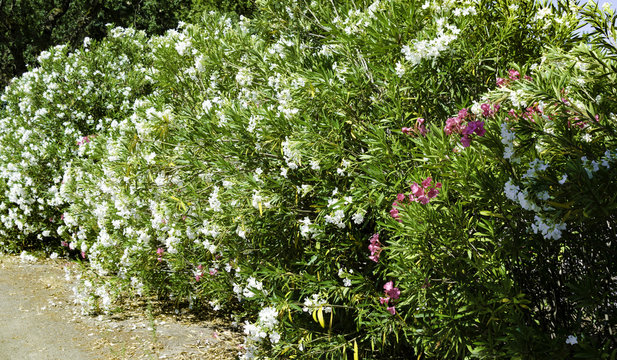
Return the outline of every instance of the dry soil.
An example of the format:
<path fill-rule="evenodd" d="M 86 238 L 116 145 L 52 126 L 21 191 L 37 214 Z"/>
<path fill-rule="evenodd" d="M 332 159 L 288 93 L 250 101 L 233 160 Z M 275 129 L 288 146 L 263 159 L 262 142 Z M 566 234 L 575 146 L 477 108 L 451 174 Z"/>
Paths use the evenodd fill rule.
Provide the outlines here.
<path fill-rule="evenodd" d="M 167 314 L 154 307 L 155 311 L 147 311 L 142 302 L 136 306 L 127 305 L 126 310 L 112 315 L 87 316 L 81 314 L 79 307 L 73 303 L 71 285 L 65 279 L 64 267 L 75 265 L 65 260 L 41 260 L 34 262 L 23 262 L 19 257 L 0 255 L 0 360 L 29 360 L 150 359 L 235 359 L 242 336 L 226 321 L 216 318 L 205 321 L 187 313 Z"/>

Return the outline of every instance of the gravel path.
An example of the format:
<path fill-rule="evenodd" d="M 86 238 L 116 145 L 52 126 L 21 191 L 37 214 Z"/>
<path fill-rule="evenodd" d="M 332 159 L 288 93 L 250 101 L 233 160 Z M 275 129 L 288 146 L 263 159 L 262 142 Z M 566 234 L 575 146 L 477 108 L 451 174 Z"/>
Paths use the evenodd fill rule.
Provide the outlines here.
<path fill-rule="evenodd" d="M 179 316 L 165 314 L 145 315 L 143 307 L 110 316 L 89 317 L 80 315 L 79 309 L 72 302 L 70 285 L 65 281 L 63 267 L 71 265 L 65 261 L 51 260 L 23 263 L 18 257 L 0 255 L 0 360 L 29 360 L 152 359 L 234 359 L 241 339 L 239 334 L 231 330 L 228 323 L 218 319 L 207 321 L 194 319 L 187 315 Z"/>

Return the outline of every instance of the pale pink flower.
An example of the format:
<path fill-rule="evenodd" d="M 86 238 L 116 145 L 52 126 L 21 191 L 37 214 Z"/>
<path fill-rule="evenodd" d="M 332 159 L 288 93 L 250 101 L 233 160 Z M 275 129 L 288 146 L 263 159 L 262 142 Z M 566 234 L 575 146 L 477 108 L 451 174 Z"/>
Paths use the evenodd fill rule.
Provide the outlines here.
<path fill-rule="evenodd" d="M 424 189 L 421 187 L 415 182 L 411 185 L 411 190 L 412 194 L 416 197 L 420 197 L 420 196 L 424 195 Z"/>

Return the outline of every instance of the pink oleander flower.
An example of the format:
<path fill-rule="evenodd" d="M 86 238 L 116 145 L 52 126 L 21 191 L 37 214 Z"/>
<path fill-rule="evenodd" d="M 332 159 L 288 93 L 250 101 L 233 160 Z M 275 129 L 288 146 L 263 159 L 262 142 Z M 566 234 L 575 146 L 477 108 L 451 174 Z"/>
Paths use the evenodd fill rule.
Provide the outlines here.
<path fill-rule="evenodd" d="M 416 124 L 416 131 L 420 134 L 424 136 L 426 136 L 426 135 L 428 131 L 425 125 L 424 126 L 425 119 L 421 118 L 418 118 Z"/>
<path fill-rule="evenodd" d="M 380 301 L 381 305 L 387 305 L 387 311 L 393 315 L 396 313 L 395 306 L 390 304 L 390 300 L 395 300 L 399 299 L 400 295 L 400 290 L 396 287 L 394 287 L 393 281 L 389 281 L 383 286 L 386 297 L 380 297 Z"/>
<path fill-rule="evenodd" d="M 484 122 L 476 120 L 476 116 L 463 107 L 459 112 L 457 117 L 447 119 L 444 131 L 447 135 L 458 134 L 462 136 L 460 141 L 465 148 L 470 146 L 471 140 L 470 135 L 475 134 L 479 136 L 485 136 Z M 481 107 L 483 111 L 483 115 L 486 117 L 492 117 L 500 108 L 499 103 L 492 106 L 489 104 L 482 104 Z"/>
<path fill-rule="evenodd" d="M 506 84 L 506 80 L 503 78 L 499 78 L 499 76 L 496 80 L 496 85 L 499 87 L 504 87 Z"/>
<path fill-rule="evenodd" d="M 425 121 L 426 120 L 422 118 L 418 118 L 414 127 L 415 128 L 405 127 L 401 128 L 402 133 L 406 134 L 407 135 L 415 135 L 419 134 L 425 136 L 427 136 L 426 135 L 428 131 L 425 125 L 424 126 Z"/>
<path fill-rule="evenodd" d="M 423 205 L 425 205 L 429 203 L 431 199 L 435 198 L 439 193 L 439 188 L 441 190 L 442 184 L 438 182 L 433 185 L 432 186 L 433 180 L 430 176 L 425 179 L 419 184 L 415 181 L 410 186 L 411 193 L 407 195 L 401 194 L 402 193 L 397 194 L 397 198 L 393 203 L 390 211 L 390 215 L 399 222 L 402 222 L 399 207 L 404 203 L 405 199 L 409 199 L 409 203 L 417 202 Z"/>
<path fill-rule="evenodd" d="M 400 290 L 396 287 L 392 289 L 386 292 L 386 293 L 388 296 L 390 298 L 394 300 L 398 299 L 400 296 Z"/>
<path fill-rule="evenodd" d="M 157 251 L 156 252 L 158 256 L 162 256 L 164 253 L 165 252 L 163 248 L 157 248 Z"/>
<path fill-rule="evenodd" d="M 449 118 L 446 121 L 446 126 L 444 127 L 444 131 L 447 135 L 451 135 L 453 133 L 460 133 L 462 130 L 462 119 L 459 115 L 459 117 Z"/>
<path fill-rule="evenodd" d="M 393 281 L 390 281 L 385 284 L 384 284 L 383 288 L 386 292 L 390 290 L 394 287 L 393 285 Z"/>
<path fill-rule="evenodd" d="M 369 257 L 369 259 L 375 262 L 378 262 L 380 254 L 382 250 L 381 246 L 383 245 L 379 242 L 379 234 L 375 233 L 369 240 L 370 243 L 368 247 L 371 254 Z"/>
<path fill-rule="evenodd" d="M 392 208 L 389 213 L 390 213 L 391 217 L 392 217 L 400 222 L 401 221 L 400 218 L 399 210 L 394 208 Z"/>
<path fill-rule="evenodd" d="M 420 197 L 420 196 L 424 195 L 424 189 L 419 185 L 415 182 L 410 186 L 412 194 L 416 197 Z"/>
<path fill-rule="evenodd" d="M 509 70 L 508 72 L 510 80 L 519 80 L 520 76 L 520 73 L 517 71 L 513 69 Z"/>
<path fill-rule="evenodd" d="M 390 281 L 385 284 L 384 284 L 383 288 L 387 296 L 394 299 L 398 299 L 400 292 L 398 288 L 394 287 L 393 281 Z"/>
<path fill-rule="evenodd" d="M 426 196 L 430 199 L 435 198 L 439 193 L 439 191 L 437 187 L 430 189 Z"/>
<path fill-rule="evenodd" d="M 423 205 L 424 205 L 428 204 L 430 200 L 427 196 L 423 195 L 419 197 L 418 196 L 417 201 Z"/>

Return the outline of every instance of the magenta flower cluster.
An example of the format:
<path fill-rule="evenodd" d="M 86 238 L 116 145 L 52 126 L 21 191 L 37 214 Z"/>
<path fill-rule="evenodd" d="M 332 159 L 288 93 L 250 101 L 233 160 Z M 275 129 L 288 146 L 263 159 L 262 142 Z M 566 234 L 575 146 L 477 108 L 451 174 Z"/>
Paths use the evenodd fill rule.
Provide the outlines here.
<path fill-rule="evenodd" d="M 485 132 L 484 126 L 484 122 L 475 120 L 476 117 L 465 108 L 464 108 L 459 111 L 458 116 L 451 118 L 447 118 L 446 125 L 444 128 L 444 132 L 448 135 L 457 134 L 462 135 L 461 140 L 463 147 L 469 147 L 471 142 L 471 135 L 474 133 L 479 136 L 484 136 Z M 481 108 L 485 117 L 492 117 L 499 109 L 499 105 L 497 104 L 491 107 L 489 104 L 482 104 Z"/>
<path fill-rule="evenodd" d="M 387 311 L 394 315 L 396 314 L 395 304 L 394 306 L 393 301 L 399 299 L 400 295 L 400 291 L 396 286 L 395 288 L 392 280 L 383 285 L 385 297 L 380 297 L 380 303 L 387 306 Z M 392 301 L 392 303 L 389 302 Z"/>
<path fill-rule="evenodd" d="M 504 87 L 506 86 L 511 82 L 520 80 L 520 74 L 517 70 L 511 69 L 508 72 L 508 78 L 497 78 L 496 81 L 496 85 L 499 87 Z M 532 81 L 533 79 L 529 76 L 525 75 L 524 78 L 525 80 Z"/>
<path fill-rule="evenodd" d="M 439 194 L 442 184 L 438 182 L 432 185 L 432 177 L 428 177 L 419 184 L 415 182 L 410 186 L 411 193 L 407 195 L 400 193 L 397 195 L 397 199 L 393 203 L 389 214 L 398 221 L 401 223 L 399 207 L 407 200 L 410 202 L 417 202 L 424 205 L 428 204 L 430 200 L 434 198 Z"/>
<path fill-rule="evenodd" d="M 401 130 L 404 134 L 409 135 L 416 135 L 420 134 L 421 135 L 426 136 L 427 132 L 428 132 L 426 126 L 424 125 L 425 119 L 421 118 L 418 118 L 414 127 L 415 128 L 403 127 Z"/>
<path fill-rule="evenodd" d="M 369 257 L 369 259 L 375 262 L 378 262 L 380 254 L 382 250 L 381 246 L 383 245 L 379 242 L 379 235 L 380 234 L 376 233 L 372 235 L 373 236 L 369 239 L 370 243 L 368 247 L 368 248 L 371 253 Z"/>

